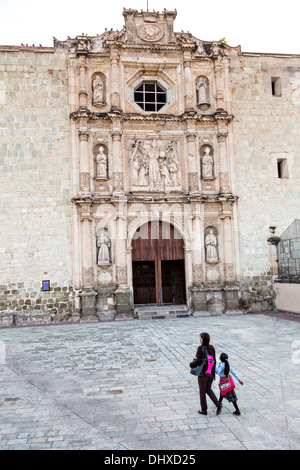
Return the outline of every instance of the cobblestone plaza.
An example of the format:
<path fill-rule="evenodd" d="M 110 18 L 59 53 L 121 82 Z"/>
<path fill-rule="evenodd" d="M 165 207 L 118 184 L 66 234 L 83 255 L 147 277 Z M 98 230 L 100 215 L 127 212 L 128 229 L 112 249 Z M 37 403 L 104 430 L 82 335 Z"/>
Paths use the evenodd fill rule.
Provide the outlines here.
<path fill-rule="evenodd" d="M 281 317 L 277 315 L 253 314 L 245 315 L 219 316 L 95 323 L 9 328 L 0 329 L 1 348 L 0 450 L 43 449 L 167 450 L 278 449 L 300 449 L 299 350 L 300 318 Z M 197 412 L 199 408 L 199 396 L 196 378 L 189 373 L 189 365 L 199 344 L 199 334 L 203 331 L 209 332 L 218 357 L 221 352 L 226 352 L 234 368 L 245 384 L 236 386 L 241 416 L 233 416 L 233 406 L 226 401 L 220 416 L 216 416 L 214 404 L 208 399 L 208 416 L 200 416 Z M 217 379 L 212 386 L 217 394 Z"/>

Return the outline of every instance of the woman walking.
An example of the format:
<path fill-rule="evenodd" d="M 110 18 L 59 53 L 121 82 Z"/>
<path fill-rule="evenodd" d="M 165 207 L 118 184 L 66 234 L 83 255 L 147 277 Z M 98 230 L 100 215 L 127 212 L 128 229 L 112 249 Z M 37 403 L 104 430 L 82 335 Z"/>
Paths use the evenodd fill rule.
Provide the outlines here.
<path fill-rule="evenodd" d="M 222 378 L 228 377 L 230 372 L 237 380 L 238 380 L 241 385 L 243 385 L 243 383 L 239 378 L 235 371 L 234 370 L 230 365 L 228 361 L 228 356 L 225 352 L 220 355 L 220 359 L 221 363 L 217 366 L 216 371 L 217 374 Z M 236 410 L 232 413 L 239 416 L 241 413 L 238 407 L 237 402 L 237 397 L 235 392 L 234 389 L 225 394 L 225 395 L 220 394 L 219 402 L 222 402 L 223 398 L 225 398 L 234 405 L 235 409 Z"/>
<path fill-rule="evenodd" d="M 198 376 L 198 382 L 200 397 L 200 403 L 201 409 L 197 412 L 202 415 L 207 415 L 207 408 L 206 393 L 213 402 L 217 408 L 216 414 L 219 415 L 222 410 L 222 403 L 219 401 L 211 388 L 213 381 L 215 377 L 214 368 L 209 367 L 208 373 L 203 372 L 204 375 Z M 193 368 L 201 365 L 207 356 L 207 354 L 211 355 L 215 365 L 215 351 L 214 347 L 210 343 L 210 337 L 208 333 L 204 332 L 200 334 L 200 345 L 198 348 L 195 360 L 189 364 L 191 368 Z"/>

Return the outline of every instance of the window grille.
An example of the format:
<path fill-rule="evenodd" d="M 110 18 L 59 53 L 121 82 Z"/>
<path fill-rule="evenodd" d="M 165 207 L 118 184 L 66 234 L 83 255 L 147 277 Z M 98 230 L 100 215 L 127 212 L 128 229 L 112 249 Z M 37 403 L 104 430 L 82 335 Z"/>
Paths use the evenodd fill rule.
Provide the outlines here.
<path fill-rule="evenodd" d="M 300 283 L 300 237 L 295 238 L 284 239 L 279 242 L 278 247 L 278 280 L 285 282 L 291 282 Z"/>
<path fill-rule="evenodd" d="M 145 82 L 136 88 L 134 92 L 134 99 L 135 103 L 139 105 L 144 111 L 151 111 L 156 112 L 160 110 L 166 103 L 167 98 L 167 94 L 165 90 L 161 86 L 156 83 Z"/>

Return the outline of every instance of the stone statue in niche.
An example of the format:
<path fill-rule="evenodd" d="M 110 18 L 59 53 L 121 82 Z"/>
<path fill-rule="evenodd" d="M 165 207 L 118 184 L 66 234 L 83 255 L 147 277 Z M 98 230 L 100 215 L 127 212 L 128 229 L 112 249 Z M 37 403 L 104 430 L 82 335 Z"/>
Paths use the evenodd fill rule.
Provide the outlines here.
<path fill-rule="evenodd" d="M 219 261 L 217 249 L 217 243 L 218 245 L 217 237 L 214 233 L 213 229 L 210 229 L 208 233 L 206 234 L 205 239 L 206 260 L 207 263 L 215 263 Z"/>
<path fill-rule="evenodd" d="M 213 171 L 214 164 L 214 160 L 211 154 L 211 150 L 209 146 L 204 147 L 204 154 L 202 158 L 202 178 L 205 179 L 212 179 L 214 178 Z"/>
<path fill-rule="evenodd" d="M 208 77 L 200 76 L 196 84 L 197 96 L 197 104 L 200 108 L 202 105 L 209 106 L 209 82 L 207 78 Z"/>
<path fill-rule="evenodd" d="M 107 170 L 108 164 L 107 166 L 108 159 L 106 153 L 105 155 L 105 150 L 103 146 L 99 146 L 99 151 L 96 157 L 97 167 L 96 176 L 96 180 L 103 179 L 107 179 L 108 175 L 107 174 Z"/>
<path fill-rule="evenodd" d="M 100 266 L 110 264 L 110 245 L 111 247 L 109 236 L 103 231 L 102 230 L 97 238 L 97 247 L 99 248 L 98 253 L 97 263 L 99 267 Z"/>
<path fill-rule="evenodd" d="M 95 79 L 94 79 L 92 83 L 93 95 L 93 103 L 99 103 L 103 104 L 104 102 L 104 84 L 102 80 L 98 74 Z"/>

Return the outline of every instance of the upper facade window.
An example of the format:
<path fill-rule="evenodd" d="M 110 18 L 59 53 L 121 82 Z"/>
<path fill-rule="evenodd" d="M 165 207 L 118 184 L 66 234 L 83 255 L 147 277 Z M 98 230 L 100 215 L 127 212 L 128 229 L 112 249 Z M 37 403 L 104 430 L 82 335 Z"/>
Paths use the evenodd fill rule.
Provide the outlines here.
<path fill-rule="evenodd" d="M 166 104 L 167 100 L 167 92 L 162 86 L 155 82 L 144 82 L 138 86 L 134 90 L 134 102 L 145 111 L 150 111 L 156 112 L 160 110 Z"/>

